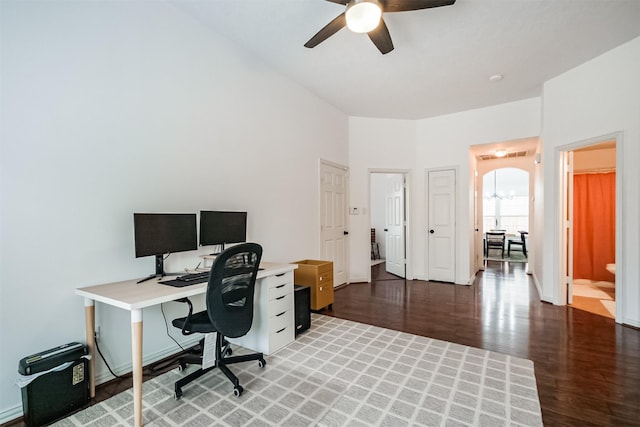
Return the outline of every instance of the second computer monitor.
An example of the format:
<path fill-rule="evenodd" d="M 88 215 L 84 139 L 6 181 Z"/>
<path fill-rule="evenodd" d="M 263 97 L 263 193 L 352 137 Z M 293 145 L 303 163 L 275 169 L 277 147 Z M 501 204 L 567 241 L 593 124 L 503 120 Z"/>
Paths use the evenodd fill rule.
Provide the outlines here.
<path fill-rule="evenodd" d="M 213 245 L 223 245 L 229 243 L 238 243 L 246 241 L 247 212 L 223 211 L 200 211 L 200 245 L 204 246 Z"/>

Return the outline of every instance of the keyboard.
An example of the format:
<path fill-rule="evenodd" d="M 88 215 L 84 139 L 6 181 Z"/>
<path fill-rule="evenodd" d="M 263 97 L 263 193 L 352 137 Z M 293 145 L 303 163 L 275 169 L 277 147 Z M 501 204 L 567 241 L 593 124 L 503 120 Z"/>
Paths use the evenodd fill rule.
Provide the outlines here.
<path fill-rule="evenodd" d="M 209 276 L 209 272 L 207 270 L 206 272 L 202 272 L 182 275 L 177 277 L 176 280 L 180 281 L 197 283 L 201 283 L 208 280 Z"/>
<path fill-rule="evenodd" d="M 183 275 L 171 280 L 167 280 L 159 282 L 159 283 L 175 287 L 183 287 L 197 284 L 207 282 L 209 277 L 209 271 L 205 272 L 188 274 Z"/>

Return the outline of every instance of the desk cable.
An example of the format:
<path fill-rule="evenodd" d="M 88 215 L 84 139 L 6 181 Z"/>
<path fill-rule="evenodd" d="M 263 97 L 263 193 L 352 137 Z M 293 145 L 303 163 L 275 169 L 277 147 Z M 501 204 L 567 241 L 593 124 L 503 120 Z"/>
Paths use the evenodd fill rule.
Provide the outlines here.
<path fill-rule="evenodd" d="M 119 379 L 123 378 L 123 377 L 116 374 L 114 372 L 111 368 L 106 359 L 102 353 L 98 344 L 98 342 L 97 333 L 94 333 L 94 338 L 95 346 L 98 352 L 109 371 L 114 377 Z"/>
<path fill-rule="evenodd" d="M 172 339 L 180 348 L 183 351 L 185 351 L 185 347 L 184 349 L 179 342 L 171 335 L 168 328 L 168 324 L 166 316 L 164 310 L 164 303 L 159 305 L 160 306 L 164 321 L 165 325 L 165 329 L 168 337 Z"/>
<path fill-rule="evenodd" d="M 168 360 L 158 362 L 156 365 L 152 365 L 149 369 L 153 372 L 162 371 L 168 367 L 176 364 L 180 356 L 172 358 Z M 186 350 L 169 332 L 167 318 L 164 309 L 164 304 L 160 304 L 161 312 L 162 313 L 165 325 L 165 329 L 168 337 L 172 339 L 184 353 Z"/>
<path fill-rule="evenodd" d="M 118 375 L 113 371 L 99 347 L 97 333 L 94 333 L 94 340 L 96 349 L 98 352 L 105 365 L 113 377 L 120 379 L 125 377 Z M 185 352 L 186 350 L 169 332 L 167 319 L 164 310 L 164 304 L 160 304 L 161 310 L 163 317 L 165 325 L 166 332 L 168 337 L 172 339 L 180 348 L 182 352 Z M 159 363 L 150 367 L 150 371 L 154 372 L 166 369 L 166 367 L 176 363 L 176 359 L 171 359 L 163 363 Z"/>

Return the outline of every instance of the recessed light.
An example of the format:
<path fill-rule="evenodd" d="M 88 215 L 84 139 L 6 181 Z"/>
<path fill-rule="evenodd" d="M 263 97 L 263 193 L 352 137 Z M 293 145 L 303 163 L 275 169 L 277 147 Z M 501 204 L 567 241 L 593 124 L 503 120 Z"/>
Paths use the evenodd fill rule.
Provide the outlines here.
<path fill-rule="evenodd" d="M 502 80 L 504 76 L 502 74 L 498 73 L 494 74 L 489 77 L 489 81 L 493 82 L 497 82 Z"/>

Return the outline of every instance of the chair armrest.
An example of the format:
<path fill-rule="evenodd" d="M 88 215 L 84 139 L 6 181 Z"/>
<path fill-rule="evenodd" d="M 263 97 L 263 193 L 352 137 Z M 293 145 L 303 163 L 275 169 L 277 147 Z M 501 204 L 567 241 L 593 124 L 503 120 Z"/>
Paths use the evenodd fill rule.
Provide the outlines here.
<path fill-rule="evenodd" d="M 192 303 L 189 299 L 185 297 L 186 298 L 181 298 L 174 301 L 176 302 L 180 302 L 188 304 L 189 310 L 182 327 L 181 332 L 184 335 L 189 335 L 195 333 L 185 329 L 190 322 L 190 320 L 193 314 L 193 307 Z"/>

